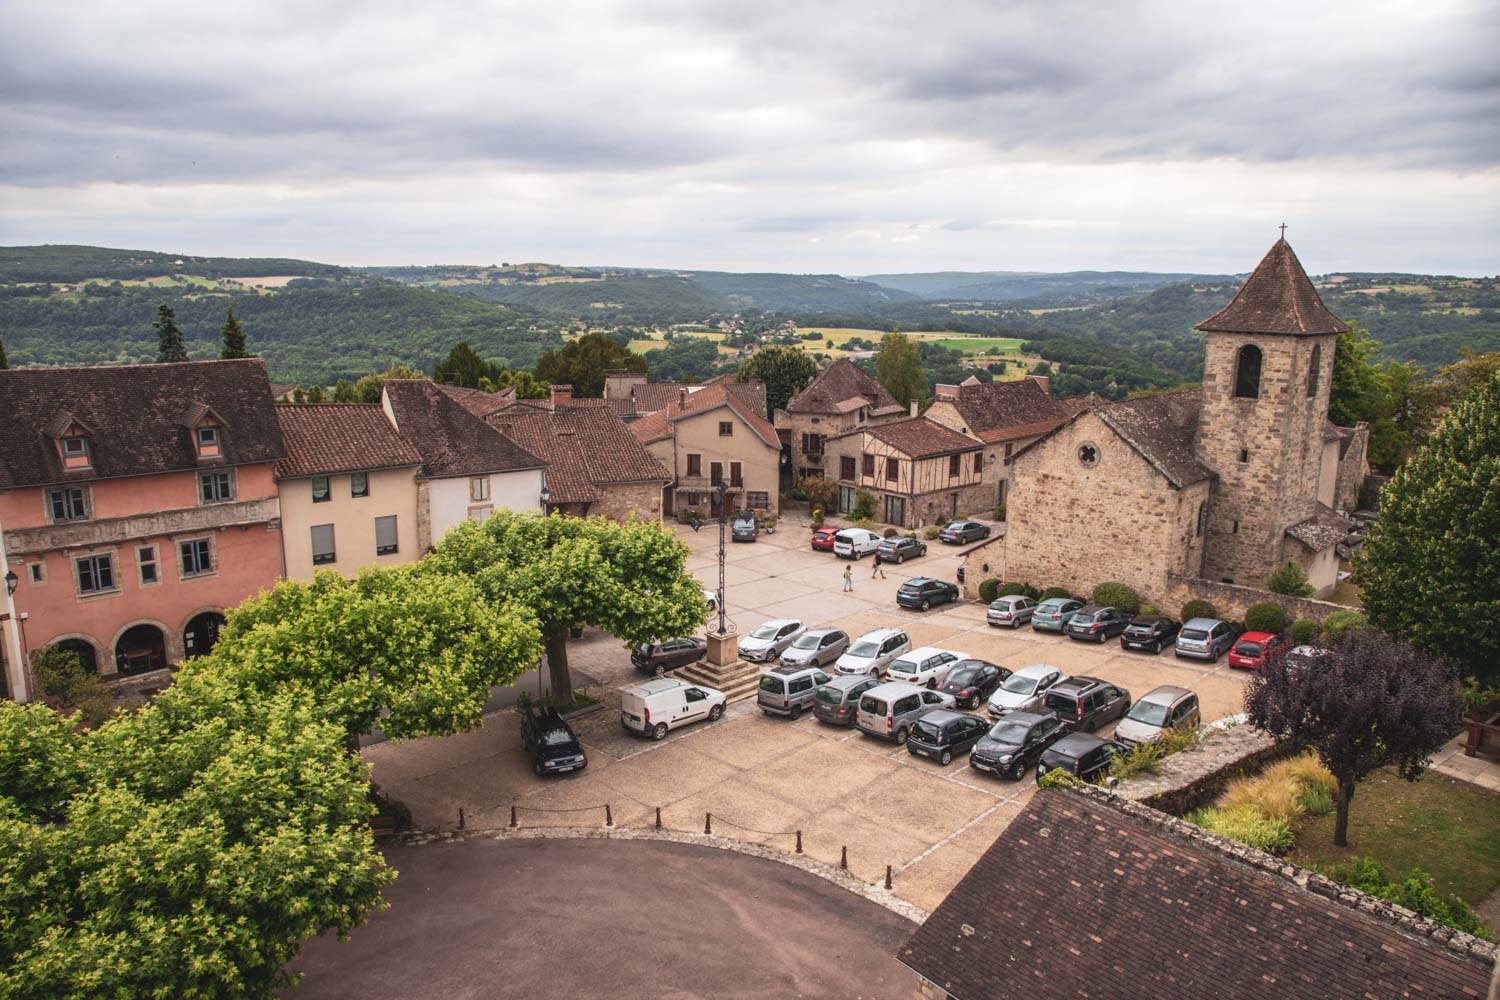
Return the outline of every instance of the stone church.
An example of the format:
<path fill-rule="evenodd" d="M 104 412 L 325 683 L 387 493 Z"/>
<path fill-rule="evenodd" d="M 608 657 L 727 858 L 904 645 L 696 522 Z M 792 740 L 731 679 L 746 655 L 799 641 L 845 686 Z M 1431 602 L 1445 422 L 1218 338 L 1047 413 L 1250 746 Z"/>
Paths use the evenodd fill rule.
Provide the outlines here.
<path fill-rule="evenodd" d="M 1259 589 L 1267 575 L 1290 560 L 1301 564 L 1319 595 L 1331 591 L 1337 581 L 1339 545 L 1349 524 L 1333 507 L 1350 508 L 1363 473 L 1368 428 L 1335 428 L 1327 419 L 1336 337 L 1348 327 L 1327 309 L 1285 239 L 1276 243 L 1226 307 L 1196 327 L 1207 335 L 1202 388 L 1117 402 L 1091 397 L 1069 419 L 1013 455 L 1006 535 L 970 556 L 971 578 L 997 577 L 1086 593 L 1101 581 L 1127 582 L 1149 601 L 1164 602 L 1187 579 Z"/>

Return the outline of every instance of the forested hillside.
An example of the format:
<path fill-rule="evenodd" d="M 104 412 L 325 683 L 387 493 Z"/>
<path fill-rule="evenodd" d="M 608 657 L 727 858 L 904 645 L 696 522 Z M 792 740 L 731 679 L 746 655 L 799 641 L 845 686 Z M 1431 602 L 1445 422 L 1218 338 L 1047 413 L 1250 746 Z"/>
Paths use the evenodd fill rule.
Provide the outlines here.
<path fill-rule="evenodd" d="M 999 271 L 995 272 L 947 272 L 870 275 L 863 280 L 935 301 L 962 302 L 1019 302 L 1025 300 L 1045 300 L 1045 304 L 1052 306 L 1089 303 L 1138 294 L 1168 285 L 1189 282 L 1224 280 L 1222 276 L 1209 276 L 1177 273 L 1080 271 L 1056 273 Z"/>
<path fill-rule="evenodd" d="M 278 258 L 225 258 L 71 245 L 46 245 L 40 246 L 0 247 L 0 283 L 19 282 L 80 282 L 92 279 L 127 280 L 182 274 L 211 278 L 232 277 L 259 277 L 283 275 L 318 277 L 339 277 L 348 273 L 345 268 L 301 260 Z"/>

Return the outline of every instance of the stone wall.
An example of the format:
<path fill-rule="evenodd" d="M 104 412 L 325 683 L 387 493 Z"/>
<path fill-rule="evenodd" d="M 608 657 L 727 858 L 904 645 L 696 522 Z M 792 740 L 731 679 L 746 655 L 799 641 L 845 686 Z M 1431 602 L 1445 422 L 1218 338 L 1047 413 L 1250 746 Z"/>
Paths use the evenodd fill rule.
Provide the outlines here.
<path fill-rule="evenodd" d="M 1226 731 L 1212 731 L 1198 745 L 1163 758 L 1158 772 L 1128 779 L 1119 786 L 1119 794 L 1175 816 L 1180 816 L 1209 804 L 1218 797 L 1234 778 L 1257 772 L 1270 763 L 1290 754 L 1291 748 L 1285 744 L 1277 744 L 1265 733 L 1247 726 L 1238 726 Z"/>
<path fill-rule="evenodd" d="M 1220 616 L 1227 620 L 1241 620 L 1247 608 L 1257 603 L 1270 602 L 1281 605 L 1293 620 L 1305 618 L 1320 621 L 1334 611 L 1352 610 L 1346 606 L 1309 598 L 1298 598 L 1274 593 L 1256 588 L 1217 583 L 1207 580 L 1168 573 L 1166 590 L 1148 595 L 1143 593 L 1143 599 L 1155 604 L 1166 614 L 1176 617 L 1187 602 L 1196 599 L 1205 600 L 1214 605 Z"/>
<path fill-rule="evenodd" d="M 1361 421 L 1355 428 L 1355 432 L 1338 464 L 1335 492 L 1335 502 L 1331 505 L 1336 511 L 1355 511 L 1358 507 L 1359 491 L 1370 471 L 1367 455 L 1369 439 L 1369 424 Z"/>
<path fill-rule="evenodd" d="M 662 515 L 662 488 L 664 484 L 660 482 L 639 483 L 601 484 L 597 487 L 602 495 L 588 507 L 588 514 L 606 517 L 613 520 L 623 522 L 633 515 L 645 520 L 660 520 Z"/>

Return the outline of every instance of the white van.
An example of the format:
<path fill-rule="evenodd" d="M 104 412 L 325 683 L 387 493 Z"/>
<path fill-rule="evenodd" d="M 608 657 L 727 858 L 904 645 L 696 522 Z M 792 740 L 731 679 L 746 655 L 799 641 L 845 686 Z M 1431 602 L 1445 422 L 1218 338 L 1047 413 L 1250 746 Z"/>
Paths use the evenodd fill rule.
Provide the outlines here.
<path fill-rule="evenodd" d="M 864 555 L 876 552 L 882 540 L 881 536 L 872 531 L 858 528 L 847 528 L 838 531 L 834 537 L 834 552 L 837 557 L 858 560 Z"/>
<path fill-rule="evenodd" d="M 714 689 L 675 678 L 663 677 L 651 681 L 627 686 L 621 689 L 620 721 L 627 731 L 659 740 L 664 739 L 669 730 L 700 720 L 716 721 L 723 715 L 726 699 L 722 693 Z"/>

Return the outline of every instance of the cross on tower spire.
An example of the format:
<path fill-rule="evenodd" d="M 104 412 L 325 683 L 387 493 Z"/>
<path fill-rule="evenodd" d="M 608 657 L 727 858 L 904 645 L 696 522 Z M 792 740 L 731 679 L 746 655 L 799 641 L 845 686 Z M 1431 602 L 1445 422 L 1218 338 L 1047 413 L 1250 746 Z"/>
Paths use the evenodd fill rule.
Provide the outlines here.
<path fill-rule="evenodd" d="M 1282 223 L 1279 227 L 1281 235 L 1281 239 L 1284 240 L 1285 235 L 1285 231 L 1287 227 L 1286 223 Z"/>

